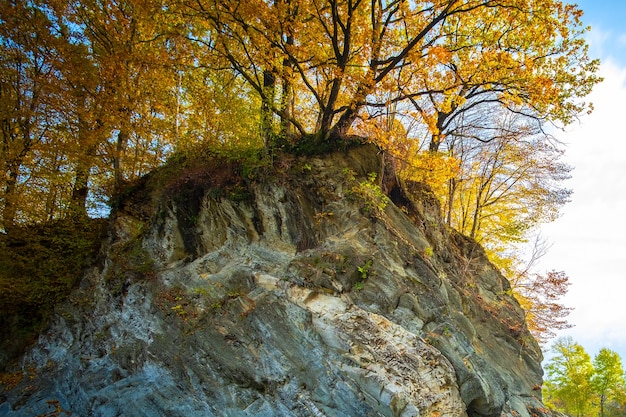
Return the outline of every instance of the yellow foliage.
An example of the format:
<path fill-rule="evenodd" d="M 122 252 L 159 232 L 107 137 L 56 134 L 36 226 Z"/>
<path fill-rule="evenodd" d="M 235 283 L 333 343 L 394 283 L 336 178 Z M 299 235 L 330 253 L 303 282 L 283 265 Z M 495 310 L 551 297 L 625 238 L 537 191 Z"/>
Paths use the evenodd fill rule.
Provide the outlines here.
<path fill-rule="evenodd" d="M 401 176 L 405 179 L 424 183 L 428 185 L 437 196 L 444 196 L 447 192 L 449 180 L 458 176 L 460 163 L 457 159 L 442 152 L 431 152 L 425 151 L 417 153 L 406 161 L 406 168 L 402 171 Z"/>
<path fill-rule="evenodd" d="M 452 57 L 452 53 L 444 47 L 437 45 L 439 46 L 434 46 L 429 49 L 429 53 L 438 61 L 444 63 L 449 61 Z"/>
<path fill-rule="evenodd" d="M 395 153 L 397 149 L 402 147 L 402 145 L 406 139 L 406 130 L 403 125 L 396 120 L 389 118 L 382 117 L 380 118 L 370 118 L 363 120 L 358 120 L 351 131 L 365 138 L 369 141 L 376 144 L 381 148 L 387 151 Z"/>
<path fill-rule="evenodd" d="M 0 210 L 8 226 L 22 216 L 27 220 L 59 217 L 81 186 L 107 194 L 115 186 L 141 175 L 163 162 L 171 151 L 192 148 L 197 142 L 225 149 L 255 148 L 261 138 L 264 146 L 286 147 L 311 136 L 331 144 L 356 132 L 407 160 L 407 174 L 440 189 L 456 168 L 445 156 L 417 155 L 407 138 L 415 125 L 432 136 L 430 150 L 437 150 L 440 144 L 476 112 L 501 107 L 544 120 L 567 122 L 591 107 L 581 100 L 597 82 L 598 62 L 589 58 L 579 8 L 554 1 L 489 0 L 364 2 L 280 0 L 170 2 L 166 5 L 154 0 L 130 2 L 72 0 L 65 2 L 5 2 L 0 7 L 1 68 L 11 86 L 1 91 L 0 116 L 30 128 L 15 133 L 16 124 L 0 132 L 5 147 L 0 154 L 0 182 Z M 42 194 L 51 194 L 49 205 L 33 211 L 22 207 L 42 198 L 21 199 L 18 178 L 41 176 L 22 184 L 26 191 L 41 183 Z M 58 178 L 43 171 L 68 174 Z M 18 98 L 34 98 L 30 104 Z"/>

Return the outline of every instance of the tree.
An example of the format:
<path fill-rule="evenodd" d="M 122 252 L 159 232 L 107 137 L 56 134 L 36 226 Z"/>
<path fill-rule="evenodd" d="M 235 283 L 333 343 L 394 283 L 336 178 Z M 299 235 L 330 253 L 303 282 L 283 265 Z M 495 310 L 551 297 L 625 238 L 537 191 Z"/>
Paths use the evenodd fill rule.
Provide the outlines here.
<path fill-rule="evenodd" d="M 539 224 L 552 221 L 557 217 L 559 210 L 569 199 L 571 191 L 559 185 L 569 177 L 570 167 L 558 161 L 563 153 L 553 139 L 529 125 L 520 117 L 502 113 L 482 116 L 497 121 L 497 128 L 490 136 L 474 135 L 482 140 L 475 142 L 462 134 L 472 129 L 466 128 L 457 136 L 450 136 L 448 141 L 449 155 L 460 160 L 460 169 L 457 176 L 448 181 L 448 191 L 441 195 L 449 225 L 481 243 L 495 254 L 502 254 L 508 249 L 507 244 L 521 242 Z"/>
<path fill-rule="evenodd" d="M 145 13 L 149 13 L 145 2 L 135 3 L 137 15 L 127 14 L 130 3 L 122 12 L 121 3 L 108 2 L 80 3 L 59 0 L 47 2 L 4 2 L 0 10 L 2 22 L 2 105 L 3 135 L 1 151 L 3 188 L 3 226 L 6 231 L 17 222 L 46 221 L 72 213 L 85 216 L 92 169 L 98 167 L 102 173 L 103 160 L 110 158 L 117 188 L 125 176 L 121 164 L 122 156 L 134 137 L 134 155 L 125 171 L 128 177 L 144 173 L 163 160 L 162 146 L 147 133 L 160 129 L 159 122 L 165 117 L 159 110 L 161 98 L 154 91 L 167 91 L 167 87 L 155 77 L 138 79 L 137 75 L 148 66 L 152 74 L 164 74 L 165 61 L 161 61 L 158 69 L 154 61 L 148 65 L 123 35 L 136 36 L 136 26 L 149 27 Z M 116 146 L 109 146 L 109 140 L 114 134 L 117 138 Z M 157 161 L 144 161 L 147 154 L 155 155 Z M 146 40 L 137 36 L 135 43 L 145 46 Z M 136 84 L 146 87 L 137 92 Z M 159 49 L 143 48 L 158 53 Z M 120 68 L 131 69 L 123 73 Z"/>
<path fill-rule="evenodd" d="M 260 98 L 264 112 L 271 111 L 300 135 L 314 134 L 322 142 L 348 136 L 356 120 L 379 116 L 378 109 L 394 105 L 397 112 L 411 118 L 421 120 L 431 131 L 431 150 L 437 150 L 445 135 L 453 131 L 464 113 L 482 106 L 497 106 L 539 121 L 569 122 L 577 115 L 590 109 L 589 104 L 580 101 L 600 79 L 594 75 L 599 63 L 588 58 L 580 9 L 554 0 L 443 0 L 432 2 L 396 0 L 378 1 L 351 0 L 277 1 L 254 0 L 243 2 L 237 1 L 196 0 L 185 2 L 190 12 L 207 23 L 206 32 L 196 34 L 194 40 L 204 45 L 229 64 L 230 69 L 245 79 Z M 293 99 L 297 112 L 289 112 L 284 104 Z M 284 87 L 282 97 L 277 97 L 275 87 L 279 84 Z"/>
<path fill-rule="evenodd" d="M 625 385 L 624 370 L 622 366 L 621 359 L 617 353 L 603 347 L 595 357 L 593 363 L 595 373 L 592 378 L 592 384 L 594 391 L 599 398 L 600 412 L 600 417 L 605 417 L 607 415 L 607 405 L 614 401 L 619 399 L 620 395 L 624 394 Z"/>
<path fill-rule="evenodd" d="M 64 26 L 63 34 L 70 43 L 84 49 L 66 56 L 68 65 L 64 67 L 63 73 L 72 99 L 72 112 L 68 116 L 75 142 L 75 185 L 72 195 L 72 205 L 82 210 L 89 188 L 108 197 L 119 190 L 124 182 L 142 175 L 163 162 L 180 136 L 181 81 L 188 60 L 184 58 L 188 52 L 177 33 L 185 27 L 174 14 L 167 12 L 166 3 L 156 0 L 130 2 L 113 0 L 79 2 L 72 0 L 57 0 L 54 4 L 59 26 Z"/>
<path fill-rule="evenodd" d="M 164 13 L 164 4 L 156 0 L 145 0 L 132 2 L 115 0 L 78 2 L 72 0 L 61 4 L 60 11 L 73 26 L 80 29 L 74 39 L 87 45 L 90 60 L 95 70 L 98 83 L 87 90 L 95 100 L 88 100 L 88 105 L 101 107 L 99 123 L 106 132 L 106 142 L 97 144 L 112 167 L 114 189 L 119 189 L 124 181 L 145 173 L 164 159 L 163 151 L 170 139 L 163 134 L 173 113 L 173 106 L 167 106 L 173 101 L 171 95 L 175 93 L 178 77 L 175 60 L 179 56 L 171 49 L 169 21 Z"/>
<path fill-rule="evenodd" d="M 531 333 L 540 343 L 544 343 L 556 335 L 555 331 L 572 327 L 566 319 L 572 308 L 566 308 L 557 301 L 566 294 L 569 284 L 569 279 L 563 271 L 556 271 L 552 270 L 544 274 L 525 272 L 518 275 L 511 282 L 512 290 L 514 295 L 526 313 L 526 321 Z"/>
<path fill-rule="evenodd" d="M 102 164 L 99 160 L 99 145 L 105 141 L 107 136 L 105 123 L 107 111 L 104 107 L 102 97 L 103 90 L 97 67 L 93 58 L 92 49 L 85 36 L 84 27 L 73 20 L 71 4 L 64 0 L 35 3 L 50 20 L 50 29 L 56 39 L 58 47 L 55 52 L 58 57 L 57 70 L 63 97 L 63 108 L 59 110 L 59 116 L 62 121 L 62 134 L 58 138 L 55 148 L 60 152 L 63 163 L 61 170 L 64 174 L 63 182 L 72 184 L 64 198 L 58 205 L 64 208 L 64 215 L 87 217 L 87 207 L 90 185 L 93 181 L 92 170 L 97 166 Z M 67 176 L 74 176 L 70 181 Z"/>
<path fill-rule="evenodd" d="M 563 271 L 551 271 L 543 273 L 538 273 L 534 271 L 537 263 L 547 252 L 549 248 L 542 236 L 536 235 L 529 255 L 518 250 L 512 252 L 510 257 L 499 266 L 504 273 L 509 279 L 511 286 L 512 293 L 525 311 L 526 322 L 531 333 L 540 344 L 546 343 L 550 339 L 554 337 L 556 331 L 572 327 L 566 319 L 572 309 L 560 304 L 558 300 L 567 293 L 569 285 L 569 279 Z M 522 260 L 527 258 L 525 265 Z"/>
<path fill-rule="evenodd" d="M 598 415 L 602 417 L 609 416 L 622 416 L 626 406 L 626 387 L 621 359 L 617 353 L 605 348 L 601 349 L 592 362 L 583 347 L 568 337 L 559 339 L 552 345 L 552 351 L 555 355 L 549 361 L 545 368 L 547 372 L 547 377 L 544 387 L 544 391 L 546 403 L 570 415 L 578 417 L 583 416 Z"/>
<path fill-rule="evenodd" d="M 544 342 L 554 335 L 554 331 L 569 327 L 565 319 L 570 310 L 557 302 L 567 291 L 568 281 L 566 273 L 554 271 L 538 273 L 532 271 L 536 259 L 532 259 L 527 266 L 520 261 L 525 257 L 521 250 L 540 224 L 550 222 L 557 218 L 561 207 L 568 201 L 571 192 L 560 184 L 569 177 L 570 167 L 560 161 L 563 152 L 557 141 L 527 122 L 526 118 L 501 111 L 485 114 L 465 114 L 465 118 L 490 119 L 494 130 L 490 132 L 476 131 L 471 121 L 444 140 L 448 152 L 421 151 L 415 156 L 408 151 L 403 175 L 411 179 L 426 182 L 442 202 L 442 213 L 448 225 L 478 242 L 485 248 L 489 258 L 511 282 L 513 293 L 526 311 L 527 322 L 531 331 L 539 341 Z"/>
<path fill-rule="evenodd" d="M 57 40 L 50 31 L 51 25 L 47 15 L 29 2 L 3 2 L 0 6 L 0 102 L 0 179 L 2 204 L 0 208 L 2 212 L 1 227 L 8 232 L 22 216 L 28 218 L 28 210 L 40 208 L 38 203 L 32 206 L 24 203 L 35 172 L 45 173 L 49 179 L 58 169 L 58 153 L 53 144 L 61 123 L 62 93 L 58 70 L 58 47 Z"/>
<path fill-rule="evenodd" d="M 418 96 L 419 100 L 411 99 L 411 103 L 430 128 L 431 138 L 429 146 L 430 151 L 438 150 L 445 138 L 471 126 L 478 140 L 498 128 L 490 118 L 470 118 L 466 116 L 504 109 L 514 114 L 522 115 L 539 126 L 545 121 L 569 122 L 588 105 L 576 102 L 570 94 L 585 96 L 596 81 L 596 77 L 586 78 L 597 70 L 597 61 L 577 60 L 586 54 L 586 47 L 580 37 L 586 29 L 580 24 L 581 11 L 572 6 L 550 1 L 531 1 L 522 6 L 506 3 L 483 10 L 476 8 L 467 13 L 452 15 L 442 26 L 442 35 L 432 48 L 432 65 L 440 70 L 436 73 L 421 70 L 414 79 L 420 89 L 434 91 Z M 546 34 L 549 39 L 537 40 Z"/>
<path fill-rule="evenodd" d="M 232 144 L 257 146 L 251 135 L 254 118 L 247 109 L 254 102 L 242 80 L 231 73 L 198 67 L 198 58 L 206 58 L 181 36 L 194 30 L 173 6 L 157 0 L 133 2 L 111 0 L 79 2 L 73 0 L 27 1 L 0 4 L 1 40 L 0 115 L 2 140 L 0 144 L 0 211 L 4 220 L 1 228 L 8 229 L 15 223 L 42 222 L 69 215 L 86 216 L 88 202 L 108 200 L 126 181 L 144 174 L 163 161 L 172 150 L 189 148 L 200 141 L 209 147 Z"/>
<path fill-rule="evenodd" d="M 581 345 L 573 341 L 570 337 L 558 339 L 553 345 L 551 350 L 554 355 L 545 367 L 547 374 L 547 380 L 545 384 L 545 398 L 546 403 L 567 414 L 577 417 L 587 417 L 593 414 L 595 410 L 593 405 L 594 393 L 592 382 L 594 370 L 590 357 Z"/>
<path fill-rule="evenodd" d="M 260 123 L 259 113 L 249 109 L 257 108 L 261 105 L 256 97 L 251 94 L 246 83 L 232 74 L 222 71 L 216 71 L 210 68 L 196 68 L 188 67 L 181 75 L 178 93 L 177 130 L 174 135 L 175 139 L 174 146 L 177 151 L 184 151 L 199 146 L 209 147 L 217 152 L 224 151 L 229 153 L 229 149 L 258 149 L 263 147 L 260 138 L 258 127 Z M 206 62 L 209 58 L 202 56 L 201 51 L 193 51 Z"/>

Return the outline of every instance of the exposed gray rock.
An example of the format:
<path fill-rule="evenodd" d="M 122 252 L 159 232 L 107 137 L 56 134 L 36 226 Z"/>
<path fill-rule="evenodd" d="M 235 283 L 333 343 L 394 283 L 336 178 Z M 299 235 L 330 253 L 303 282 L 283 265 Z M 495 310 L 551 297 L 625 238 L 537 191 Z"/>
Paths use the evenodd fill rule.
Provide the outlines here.
<path fill-rule="evenodd" d="M 77 416 L 384 416 L 395 417 L 440 416 L 549 416 L 540 401 L 541 352 L 525 326 L 523 312 L 509 293 L 508 282 L 489 264 L 479 246 L 441 226 L 436 205 L 425 191 L 413 188 L 413 200 L 392 181 L 384 182 L 396 202 L 385 206 L 375 187 L 367 187 L 367 174 L 385 172 L 375 148 L 363 147 L 344 153 L 292 161 L 285 176 L 275 173 L 268 179 L 247 182 L 244 199 L 208 191 L 211 185 L 164 201 L 158 187 L 147 180 L 140 198 L 131 196 L 114 217 L 102 267 L 89 272 L 69 302 L 60 308 L 53 324 L 23 360 L 23 368 L 33 375 L 2 395 L 1 415 L 28 416 L 65 411 Z"/>

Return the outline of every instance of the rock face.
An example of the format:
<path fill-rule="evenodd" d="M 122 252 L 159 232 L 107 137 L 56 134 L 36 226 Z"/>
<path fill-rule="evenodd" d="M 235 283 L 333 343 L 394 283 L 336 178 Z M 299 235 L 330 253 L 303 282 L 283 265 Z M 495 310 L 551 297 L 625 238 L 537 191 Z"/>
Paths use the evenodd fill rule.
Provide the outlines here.
<path fill-rule="evenodd" d="M 383 167 L 382 158 L 373 147 L 365 146 L 327 156 L 285 160 L 269 177 L 237 182 L 212 168 L 193 168 L 168 182 L 149 177 L 124 199 L 113 217 L 109 242 L 104 246 L 102 265 L 88 272 L 69 302 L 59 308 L 55 321 L 22 361 L 28 376 L 1 396 L 1 416 L 63 415 L 64 410 L 75 416 L 432 416 L 549 416 L 540 401 L 541 351 L 525 327 L 522 309 L 508 293 L 508 283 L 488 262 L 478 245 L 442 227 L 435 201 L 416 185 L 410 193 L 400 188 Z M 392 197 L 389 205 L 378 184 Z"/>

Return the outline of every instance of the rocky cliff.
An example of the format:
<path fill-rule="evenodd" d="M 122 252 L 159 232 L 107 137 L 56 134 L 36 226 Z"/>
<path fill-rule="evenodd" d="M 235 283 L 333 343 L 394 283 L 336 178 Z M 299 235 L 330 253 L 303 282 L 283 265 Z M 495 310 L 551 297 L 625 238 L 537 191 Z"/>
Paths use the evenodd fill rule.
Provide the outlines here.
<path fill-rule="evenodd" d="M 88 272 L 68 302 L 59 307 L 54 322 L 22 360 L 25 377 L 1 394 L 0 414 L 14 416 L 52 415 L 99 416 L 485 416 L 548 416 L 540 401 L 541 352 L 525 326 L 523 312 L 508 291 L 508 283 L 486 259 L 480 246 L 442 227 L 436 202 L 415 184 L 410 190 L 400 187 L 374 147 L 364 146 L 320 157 L 284 158 L 267 174 L 250 178 L 230 164 L 187 164 L 173 174 L 166 169 L 143 179 L 120 201 L 111 221 L 110 235 L 102 251 L 102 263 Z"/>

